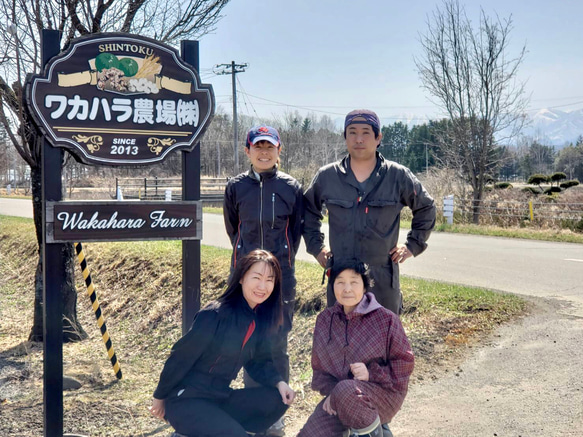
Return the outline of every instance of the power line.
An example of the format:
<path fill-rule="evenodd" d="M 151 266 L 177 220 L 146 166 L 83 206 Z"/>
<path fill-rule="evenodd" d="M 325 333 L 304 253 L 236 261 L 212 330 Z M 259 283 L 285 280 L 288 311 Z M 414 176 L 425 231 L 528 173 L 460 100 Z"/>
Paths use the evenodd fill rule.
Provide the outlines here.
<path fill-rule="evenodd" d="M 331 112 L 313 109 L 310 107 L 301 106 L 297 105 L 289 104 L 272 100 L 253 95 L 249 93 L 247 93 L 241 92 L 249 97 L 253 97 L 257 99 L 265 101 L 270 102 L 279 106 L 293 107 L 296 108 L 300 109 L 311 110 L 315 112 L 319 112 L 327 114 L 340 115 L 346 115 L 344 114 Z"/>
<path fill-rule="evenodd" d="M 239 93 L 243 95 L 257 99 L 267 103 L 257 103 L 255 104 L 266 106 L 281 106 L 306 110 L 331 115 L 344 116 L 346 113 L 343 113 L 322 110 L 316 108 L 349 108 L 346 106 L 322 105 L 316 105 L 312 106 L 292 104 L 265 98 L 241 90 Z M 399 121 L 424 121 L 436 118 L 436 116 L 421 116 L 417 115 L 413 117 L 401 117 L 395 116 L 389 117 L 381 116 L 380 118 Z M 583 104 L 583 101 L 578 101 L 576 102 L 537 108 L 527 108 L 525 112 L 535 112 L 544 109 L 553 109 Z M 438 107 L 422 106 L 379 106 L 381 107 L 374 107 L 378 109 L 397 108 L 405 108 L 409 109 L 422 108 L 430 108 L 439 109 Z M 563 100 L 575 98 L 581 98 L 581 96 L 557 98 L 551 100 Z M 534 101 L 548 100 L 550 99 L 537 99 Z M 254 107 L 252 108 L 257 116 L 257 112 Z M 252 100 L 249 100 L 249 101 L 253 107 Z"/>
<path fill-rule="evenodd" d="M 234 155 L 235 174 L 239 174 L 238 144 L 237 108 L 236 74 L 244 72 L 248 65 L 247 63 L 241 64 L 236 64 L 234 60 L 229 64 L 218 64 L 213 67 L 213 72 L 218 75 L 231 74 L 232 78 L 233 111 L 233 133 Z"/>
<path fill-rule="evenodd" d="M 255 116 L 259 118 L 259 116 L 251 100 L 246 98 L 245 96 L 246 94 L 243 88 L 241 81 L 237 78 L 238 83 L 241 90 L 242 96 L 246 107 L 247 107 L 247 103 L 248 101 L 250 105 L 255 115 Z"/>
<path fill-rule="evenodd" d="M 261 100 L 271 103 L 264 103 L 261 105 L 283 106 L 290 107 L 307 110 L 315 112 L 332 115 L 345 116 L 347 113 L 342 113 L 320 110 L 314 108 L 322 107 L 345 108 L 349 108 L 346 106 L 303 106 L 285 103 L 272 100 L 264 98 L 241 91 L 239 93 Z M 420 116 L 416 117 L 380 117 L 384 119 L 399 120 L 414 120 L 425 121 L 431 117 L 424 116 L 426 117 Z"/>

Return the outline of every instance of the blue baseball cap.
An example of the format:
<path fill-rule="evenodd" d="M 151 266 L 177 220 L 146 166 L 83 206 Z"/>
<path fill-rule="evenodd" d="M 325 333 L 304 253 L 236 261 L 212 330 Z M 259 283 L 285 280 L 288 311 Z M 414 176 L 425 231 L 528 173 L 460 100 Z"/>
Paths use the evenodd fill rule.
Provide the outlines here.
<path fill-rule="evenodd" d="M 250 129 L 247 136 L 247 140 L 246 147 L 250 147 L 258 142 L 263 140 L 268 141 L 274 145 L 274 146 L 279 147 L 280 143 L 280 137 L 278 131 L 274 128 L 269 126 L 263 125 L 259 125 L 261 126 L 256 126 Z"/>
<path fill-rule="evenodd" d="M 348 113 L 345 119 L 344 128 L 344 134 L 347 128 L 350 124 L 365 124 L 369 125 L 378 132 L 381 130 L 380 121 L 376 113 L 370 110 L 364 109 L 358 109 L 352 111 Z"/>

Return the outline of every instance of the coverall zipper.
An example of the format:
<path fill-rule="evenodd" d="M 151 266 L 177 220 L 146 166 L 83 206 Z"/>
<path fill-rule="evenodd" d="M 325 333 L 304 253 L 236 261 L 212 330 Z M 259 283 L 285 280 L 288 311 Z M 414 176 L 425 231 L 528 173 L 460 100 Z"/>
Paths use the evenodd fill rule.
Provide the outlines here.
<path fill-rule="evenodd" d="M 271 229 L 274 229 L 275 213 L 275 193 L 272 193 L 272 222 Z"/>
<path fill-rule="evenodd" d="M 260 184 L 260 216 L 259 220 L 260 226 L 260 235 L 261 249 L 264 249 L 264 245 L 263 224 L 263 182 L 261 179 Z"/>

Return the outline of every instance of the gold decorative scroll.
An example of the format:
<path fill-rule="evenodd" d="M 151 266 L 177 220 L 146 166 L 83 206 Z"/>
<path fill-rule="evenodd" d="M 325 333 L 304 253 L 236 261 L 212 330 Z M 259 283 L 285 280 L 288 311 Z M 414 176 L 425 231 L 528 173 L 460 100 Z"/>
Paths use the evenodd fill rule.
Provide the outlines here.
<path fill-rule="evenodd" d="M 58 87 L 74 87 L 88 84 L 91 85 L 97 85 L 97 71 L 93 70 L 89 70 L 81 72 L 65 74 L 60 72 L 58 75 Z M 155 78 L 155 83 L 158 89 L 165 89 L 180 94 L 186 95 L 191 94 L 192 88 L 192 82 L 185 82 L 167 77 L 166 76 L 156 75 Z"/>
<path fill-rule="evenodd" d="M 191 93 L 192 83 L 188 82 L 184 82 L 174 79 L 163 76 L 157 75 L 155 77 L 156 82 L 156 86 L 160 89 L 165 89 L 181 94 L 187 95 Z"/>
<path fill-rule="evenodd" d="M 154 137 L 149 137 L 147 143 L 151 152 L 156 154 L 157 156 L 161 152 L 164 146 L 169 146 L 175 143 L 177 141 L 174 139 L 169 138 L 161 139 Z"/>
<path fill-rule="evenodd" d="M 103 138 L 99 135 L 88 136 L 82 135 L 73 135 L 72 138 L 80 143 L 86 143 L 88 150 L 92 153 L 99 150 L 101 145 L 103 144 Z"/>
<path fill-rule="evenodd" d="M 58 75 L 58 87 L 73 87 L 88 84 L 93 85 L 97 85 L 97 71 L 93 70 L 86 71 L 68 74 L 60 73 Z"/>

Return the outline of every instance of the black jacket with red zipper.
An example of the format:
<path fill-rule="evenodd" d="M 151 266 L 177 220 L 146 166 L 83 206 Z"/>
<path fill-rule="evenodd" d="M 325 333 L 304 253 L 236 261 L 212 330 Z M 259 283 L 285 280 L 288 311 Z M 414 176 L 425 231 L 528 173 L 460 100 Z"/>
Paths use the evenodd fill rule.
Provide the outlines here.
<path fill-rule="evenodd" d="M 293 277 L 295 257 L 299 247 L 302 229 L 303 199 L 303 192 L 299 183 L 292 177 L 276 169 L 257 175 L 252 168 L 247 172 L 243 173 L 229 180 L 225 192 L 223 209 L 226 230 L 233 246 L 232 267 L 235 267 L 238 259 L 255 249 L 262 249 L 270 251 L 277 258 L 281 265 L 284 278 Z"/>
<path fill-rule="evenodd" d="M 271 346 L 266 328 L 241 295 L 231 303 L 212 303 L 197 313 L 191 328 L 182 338 L 175 343 L 161 373 L 158 385 L 153 396 L 158 399 L 165 399 L 172 396 L 185 397 L 198 397 L 214 399 L 225 399 L 232 389 L 228 386 L 236 378 L 243 365 L 254 380 L 265 386 L 274 386 L 283 379 L 278 373 L 273 365 L 271 354 Z"/>

